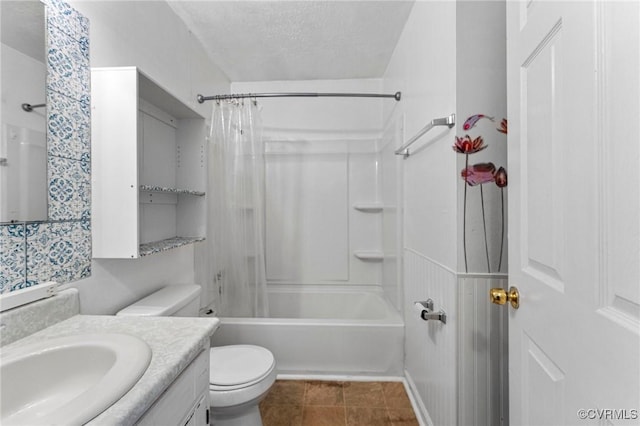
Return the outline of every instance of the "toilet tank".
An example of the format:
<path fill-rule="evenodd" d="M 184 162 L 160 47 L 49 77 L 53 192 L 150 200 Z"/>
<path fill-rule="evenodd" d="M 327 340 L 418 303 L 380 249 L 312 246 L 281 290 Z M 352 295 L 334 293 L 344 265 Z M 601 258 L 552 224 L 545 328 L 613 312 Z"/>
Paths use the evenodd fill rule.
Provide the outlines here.
<path fill-rule="evenodd" d="M 199 297 L 201 289 L 199 285 L 192 284 L 168 285 L 167 286 L 123 309 L 115 314 L 121 316 L 156 316 L 197 317 L 199 311 L 200 301 Z"/>

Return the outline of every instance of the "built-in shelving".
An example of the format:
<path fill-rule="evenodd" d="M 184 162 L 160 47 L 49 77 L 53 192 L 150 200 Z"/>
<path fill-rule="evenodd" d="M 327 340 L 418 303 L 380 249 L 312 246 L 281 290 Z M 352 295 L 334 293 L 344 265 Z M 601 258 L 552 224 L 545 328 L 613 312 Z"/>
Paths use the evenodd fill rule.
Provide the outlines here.
<path fill-rule="evenodd" d="M 140 191 L 143 192 L 165 193 L 174 194 L 184 194 L 198 196 L 205 196 L 205 191 L 199 191 L 184 189 L 169 188 L 165 187 L 146 185 L 140 185 Z"/>
<path fill-rule="evenodd" d="M 205 144 L 206 128 L 204 117 L 135 67 L 92 68 L 92 150 L 93 256 L 97 258 L 138 258 L 204 240 L 206 232 L 206 148 Z"/>
<path fill-rule="evenodd" d="M 365 262 L 381 262 L 384 258 L 384 252 L 377 250 L 358 250 L 353 252 L 354 256 L 358 259 Z M 383 204 L 378 202 L 373 202 L 369 203 L 357 203 L 353 205 L 353 208 L 358 211 L 365 213 L 381 213 L 385 208 Z"/>
<path fill-rule="evenodd" d="M 148 243 L 140 244 L 139 251 L 139 256 L 141 257 L 146 256 L 180 247 L 198 242 L 204 241 L 206 239 L 203 237 L 175 237 L 167 239 Z"/>

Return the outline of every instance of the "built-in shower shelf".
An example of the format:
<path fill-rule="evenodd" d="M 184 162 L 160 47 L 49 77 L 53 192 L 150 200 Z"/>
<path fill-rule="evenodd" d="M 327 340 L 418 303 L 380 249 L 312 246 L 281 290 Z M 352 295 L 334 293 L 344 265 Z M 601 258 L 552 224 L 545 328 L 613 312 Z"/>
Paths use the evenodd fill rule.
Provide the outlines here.
<path fill-rule="evenodd" d="M 354 209 L 362 212 L 373 213 L 377 213 L 382 211 L 384 207 L 382 204 L 378 203 L 360 203 L 353 205 Z"/>
<path fill-rule="evenodd" d="M 384 253 L 380 251 L 355 251 L 354 256 L 359 259 L 365 261 L 382 261 L 384 258 Z"/>
<path fill-rule="evenodd" d="M 184 189 L 180 189 L 148 185 L 140 185 L 140 191 L 145 192 L 163 193 L 176 194 L 184 194 L 198 196 L 204 196 L 206 192 Z"/>
<path fill-rule="evenodd" d="M 171 238 L 154 242 L 140 244 L 139 253 L 139 257 L 146 256 L 165 251 L 173 249 L 205 240 L 205 237 L 175 237 Z"/>

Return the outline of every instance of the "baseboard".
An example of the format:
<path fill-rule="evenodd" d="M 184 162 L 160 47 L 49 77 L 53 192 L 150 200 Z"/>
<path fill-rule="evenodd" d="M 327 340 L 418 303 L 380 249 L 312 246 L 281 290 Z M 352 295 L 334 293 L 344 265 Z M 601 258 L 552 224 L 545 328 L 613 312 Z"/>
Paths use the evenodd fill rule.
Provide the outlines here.
<path fill-rule="evenodd" d="M 403 381 L 408 395 L 414 411 L 418 420 L 421 426 L 435 426 L 426 408 L 419 397 L 419 393 L 416 386 L 407 370 L 405 370 L 405 377 Z"/>
<path fill-rule="evenodd" d="M 308 380 L 331 381 L 378 382 L 405 382 L 404 377 L 400 376 L 382 376 L 360 375 L 347 375 L 325 374 L 295 374 L 283 373 L 277 375 L 277 380 Z"/>

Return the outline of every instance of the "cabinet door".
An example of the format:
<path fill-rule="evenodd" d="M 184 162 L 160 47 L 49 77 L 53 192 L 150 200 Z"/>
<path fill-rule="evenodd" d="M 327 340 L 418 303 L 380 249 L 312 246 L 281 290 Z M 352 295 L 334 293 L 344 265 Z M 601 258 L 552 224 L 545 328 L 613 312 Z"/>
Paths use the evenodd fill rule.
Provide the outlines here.
<path fill-rule="evenodd" d="M 208 372 L 209 358 L 209 347 L 207 346 L 200 354 L 178 377 L 136 424 L 145 426 L 156 425 L 206 425 L 208 402 L 208 385 L 203 392 L 200 382 L 203 370 Z"/>
<path fill-rule="evenodd" d="M 138 151 L 137 147 L 138 131 L 138 85 L 137 70 L 133 68 L 104 69 L 97 68 L 92 70 L 92 214 L 92 248 L 94 258 L 131 258 L 138 257 L 139 244 L 138 225 Z"/>
<path fill-rule="evenodd" d="M 208 399 L 204 394 L 196 405 L 188 420 L 185 424 L 185 426 L 203 426 L 208 425 L 208 415 L 207 411 L 209 407 L 208 406 Z"/>

